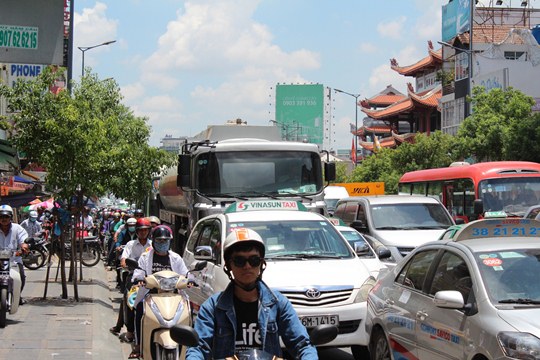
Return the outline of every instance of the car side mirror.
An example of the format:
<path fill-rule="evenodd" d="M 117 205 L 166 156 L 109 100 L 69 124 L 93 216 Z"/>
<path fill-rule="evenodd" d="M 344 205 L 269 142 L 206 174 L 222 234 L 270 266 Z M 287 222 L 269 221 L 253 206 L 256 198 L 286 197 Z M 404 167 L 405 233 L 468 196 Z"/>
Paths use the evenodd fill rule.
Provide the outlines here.
<path fill-rule="evenodd" d="M 376 252 L 379 259 L 387 259 L 391 257 L 391 251 L 387 248 L 383 246 L 384 247 L 381 247 L 377 248 Z"/>
<path fill-rule="evenodd" d="M 367 225 L 362 221 L 358 220 L 354 220 L 350 225 L 350 227 L 351 227 L 358 231 L 362 233 L 367 233 L 368 231 Z"/>
<path fill-rule="evenodd" d="M 194 254 L 194 258 L 197 260 L 203 260 L 212 261 L 213 259 L 213 252 L 212 247 L 208 246 L 196 246 Z"/>

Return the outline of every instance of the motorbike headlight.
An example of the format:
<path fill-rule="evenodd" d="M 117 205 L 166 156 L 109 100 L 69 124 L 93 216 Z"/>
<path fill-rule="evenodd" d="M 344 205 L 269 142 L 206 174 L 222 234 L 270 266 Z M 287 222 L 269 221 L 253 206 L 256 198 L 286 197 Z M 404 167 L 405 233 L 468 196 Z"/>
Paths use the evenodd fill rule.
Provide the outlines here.
<path fill-rule="evenodd" d="M 354 302 L 357 303 L 366 301 L 368 297 L 368 295 L 370 291 L 376 283 L 376 279 L 370 275 L 362 285 L 356 297 Z"/>
<path fill-rule="evenodd" d="M 178 282 L 179 276 L 174 276 L 176 277 L 167 278 L 159 277 L 161 278 L 157 279 L 161 290 L 168 291 L 172 291 L 176 289 L 176 283 Z"/>
<path fill-rule="evenodd" d="M 0 258 L 3 259 L 9 259 L 11 256 L 12 251 L 8 249 L 2 249 L 4 250 L 0 250 Z"/>
<path fill-rule="evenodd" d="M 497 336 L 499 344 L 505 355 L 512 358 L 519 359 L 534 360 L 540 358 L 540 339 L 532 334 L 519 332 L 500 332 Z"/>

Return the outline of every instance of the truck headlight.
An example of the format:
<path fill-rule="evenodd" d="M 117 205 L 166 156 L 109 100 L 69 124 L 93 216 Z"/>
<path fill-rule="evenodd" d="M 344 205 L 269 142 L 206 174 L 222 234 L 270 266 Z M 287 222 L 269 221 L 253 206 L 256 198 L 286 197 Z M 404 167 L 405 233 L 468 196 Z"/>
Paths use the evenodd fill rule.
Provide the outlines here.
<path fill-rule="evenodd" d="M 505 355 L 512 358 L 519 359 L 534 360 L 540 358 L 540 339 L 533 335 L 528 333 L 516 332 L 500 332 L 497 336 L 499 344 Z"/>
<path fill-rule="evenodd" d="M 371 276 L 366 279 L 366 280 L 361 286 L 357 295 L 354 301 L 356 303 L 363 302 L 367 300 L 369 292 L 372 289 L 376 282 L 376 279 Z"/>

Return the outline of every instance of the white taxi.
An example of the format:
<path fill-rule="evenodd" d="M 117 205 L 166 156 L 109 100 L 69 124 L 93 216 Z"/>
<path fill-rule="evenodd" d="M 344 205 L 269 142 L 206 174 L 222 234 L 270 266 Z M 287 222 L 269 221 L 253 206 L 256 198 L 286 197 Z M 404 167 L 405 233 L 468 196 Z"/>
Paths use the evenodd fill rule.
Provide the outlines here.
<path fill-rule="evenodd" d="M 307 210 L 300 202 L 270 200 L 266 201 L 241 201 L 233 204 L 222 214 L 217 214 L 206 217 L 197 222 L 188 240 L 184 257 L 187 266 L 199 260 L 207 260 L 208 264 L 205 270 L 194 275 L 200 286 L 189 290 L 190 299 L 196 306 L 215 293 L 224 290 L 230 281 L 223 270 L 223 244 L 226 237 L 233 228 L 238 227 L 250 228 L 259 233 L 265 242 L 267 267 L 263 275 L 263 280 L 272 288 L 279 291 L 289 299 L 297 312 L 303 324 L 309 329 L 321 324 L 331 324 L 339 327 L 339 334 L 336 339 L 324 346 L 335 347 L 350 347 L 355 358 L 359 359 L 367 355 L 368 338 L 364 327 L 367 294 L 375 282 L 374 278 L 366 267 L 358 258 L 346 241 L 329 221 L 321 215 Z"/>
<path fill-rule="evenodd" d="M 507 218 L 478 220 L 462 226 L 451 239 L 444 239 L 424 244 L 418 247 L 391 271 L 379 279 L 369 295 L 366 330 L 370 335 L 370 348 L 373 359 L 540 359 L 540 249 L 540 221 L 527 219 Z"/>

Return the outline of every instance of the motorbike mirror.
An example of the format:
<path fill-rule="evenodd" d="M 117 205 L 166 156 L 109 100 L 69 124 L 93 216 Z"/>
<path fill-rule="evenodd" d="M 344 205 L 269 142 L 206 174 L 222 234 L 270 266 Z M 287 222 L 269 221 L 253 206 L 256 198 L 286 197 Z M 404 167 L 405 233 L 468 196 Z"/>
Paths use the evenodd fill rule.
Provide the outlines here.
<path fill-rule="evenodd" d="M 179 344 L 183 346 L 193 347 L 198 345 L 199 340 L 198 335 L 195 330 L 191 327 L 186 325 L 174 325 L 170 330 L 170 335 L 173 340 Z"/>
<path fill-rule="evenodd" d="M 207 265 L 207 261 L 198 261 L 195 265 L 193 271 L 200 271 L 204 269 Z"/>
<path fill-rule="evenodd" d="M 310 337 L 311 343 L 315 346 L 325 344 L 330 342 L 336 338 L 338 334 L 338 328 L 333 325 L 325 324 L 323 325 L 319 325 L 314 328 L 310 331 Z"/>
<path fill-rule="evenodd" d="M 132 258 L 126 258 L 126 263 L 127 267 L 131 270 L 138 269 L 140 269 L 138 265 L 138 261 Z"/>

